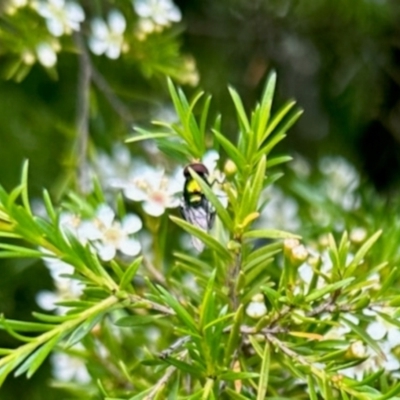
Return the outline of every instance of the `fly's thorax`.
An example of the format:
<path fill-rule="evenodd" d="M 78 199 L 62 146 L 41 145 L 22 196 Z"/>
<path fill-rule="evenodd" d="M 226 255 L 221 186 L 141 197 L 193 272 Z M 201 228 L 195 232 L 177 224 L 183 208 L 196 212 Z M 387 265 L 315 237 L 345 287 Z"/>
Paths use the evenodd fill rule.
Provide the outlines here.
<path fill-rule="evenodd" d="M 185 181 L 184 196 L 185 200 L 189 205 L 194 206 L 201 204 L 202 200 L 204 197 L 204 195 L 199 184 L 192 178 L 190 178 Z"/>

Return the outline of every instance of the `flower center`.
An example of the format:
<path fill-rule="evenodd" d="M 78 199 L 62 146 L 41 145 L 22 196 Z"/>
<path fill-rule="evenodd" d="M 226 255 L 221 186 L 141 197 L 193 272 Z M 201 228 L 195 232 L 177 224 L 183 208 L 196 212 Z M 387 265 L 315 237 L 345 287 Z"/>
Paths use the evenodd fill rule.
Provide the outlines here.
<path fill-rule="evenodd" d="M 164 205 L 166 201 L 166 193 L 162 191 L 155 191 L 151 193 L 151 199 L 155 202 L 159 204 Z"/>
<path fill-rule="evenodd" d="M 110 244 L 117 245 L 121 240 L 123 236 L 123 232 L 121 230 L 119 226 L 112 226 L 104 231 L 104 241 Z"/>

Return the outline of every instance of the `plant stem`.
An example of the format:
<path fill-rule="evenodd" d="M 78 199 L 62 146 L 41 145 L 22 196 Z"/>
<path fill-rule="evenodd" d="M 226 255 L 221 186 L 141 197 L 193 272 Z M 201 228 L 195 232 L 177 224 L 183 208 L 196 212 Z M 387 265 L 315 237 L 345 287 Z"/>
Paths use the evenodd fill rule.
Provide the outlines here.
<path fill-rule="evenodd" d="M 154 399 L 157 394 L 164 388 L 168 381 L 174 373 L 176 371 L 176 367 L 174 366 L 169 366 L 166 371 L 165 373 L 155 385 L 151 391 L 143 400 L 150 400 Z"/>
<path fill-rule="evenodd" d="M 79 51 L 79 69 L 77 95 L 76 125 L 77 133 L 77 163 L 78 185 L 79 189 L 85 194 L 88 190 L 89 183 L 88 170 L 86 160 L 89 135 L 89 99 L 90 85 L 92 73 L 91 65 L 89 56 L 86 50 L 84 42 L 80 33 L 76 32 L 74 36 L 75 43 Z"/>

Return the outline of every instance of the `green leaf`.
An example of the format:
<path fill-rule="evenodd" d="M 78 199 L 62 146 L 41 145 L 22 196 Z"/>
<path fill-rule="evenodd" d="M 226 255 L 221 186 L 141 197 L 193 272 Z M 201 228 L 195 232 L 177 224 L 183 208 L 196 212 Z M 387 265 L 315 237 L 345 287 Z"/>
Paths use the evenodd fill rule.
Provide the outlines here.
<path fill-rule="evenodd" d="M 206 128 L 206 126 L 208 114 L 209 109 L 212 96 L 211 95 L 207 95 L 203 108 L 201 116 L 200 125 L 200 132 L 204 133 L 202 134 L 204 135 Z"/>
<path fill-rule="evenodd" d="M 257 378 L 261 375 L 259 373 L 251 372 L 239 372 L 229 371 L 219 375 L 219 379 L 227 381 L 243 380 Z"/>
<path fill-rule="evenodd" d="M 396 395 L 400 393 L 400 383 L 398 383 L 394 386 L 383 395 L 377 398 L 377 400 L 394 400 Z"/>
<path fill-rule="evenodd" d="M 235 106 L 236 112 L 238 117 L 239 123 L 244 134 L 245 134 L 249 133 L 251 129 L 246 113 L 244 109 L 243 104 L 237 92 L 232 87 L 228 87 L 229 91 Z"/>
<path fill-rule="evenodd" d="M 202 376 L 202 370 L 192 365 L 177 359 L 170 357 L 168 357 L 163 360 L 167 363 L 174 366 L 178 369 L 183 372 L 189 373 L 189 374 L 199 378 Z"/>
<path fill-rule="evenodd" d="M 274 115 L 270 121 L 268 125 L 268 127 L 264 134 L 261 141 L 263 142 L 269 135 L 277 126 L 283 119 L 293 107 L 296 103 L 293 99 L 284 104 Z"/>
<path fill-rule="evenodd" d="M 92 330 L 95 325 L 99 323 L 103 316 L 103 313 L 99 313 L 90 318 L 77 327 L 70 336 L 66 344 L 65 343 L 65 348 L 71 347 L 72 346 L 78 342 Z"/>
<path fill-rule="evenodd" d="M 123 317 L 117 320 L 114 324 L 121 327 L 130 327 L 141 326 L 149 324 L 154 324 L 159 319 L 165 317 L 162 315 L 157 314 L 159 315 L 135 315 Z"/>
<path fill-rule="evenodd" d="M 120 287 L 120 290 L 125 290 L 127 286 L 129 286 L 131 283 L 139 268 L 142 263 L 143 259 L 143 257 L 137 257 L 126 270 L 123 275 L 121 279 L 119 287 Z"/>
<path fill-rule="evenodd" d="M 197 150 L 198 149 L 199 153 L 202 154 L 205 152 L 205 148 L 204 131 L 200 130 L 193 114 L 193 110 L 196 105 L 198 101 L 204 94 L 201 90 L 194 98 L 191 102 L 190 106 L 186 112 L 186 117 L 184 123 L 184 125 L 191 134 Z M 183 91 L 182 94 L 183 96 Z"/>
<path fill-rule="evenodd" d="M 264 155 L 268 156 L 268 155 L 273 148 L 281 141 L 286 137 L 286 133 L 278 133 L 268 141 L 268 143 L 261 148 L 256 154 L 255 159 L 257 160 L 263 156 Z"/>
<path fill-rule="evenodd" d="M 238 308 L 234 317 L 233 324 L 230 330 L 227 346 L 225 348 L 224 353 L 224 365 L 228 367 L 231 364 L 232 358 L 238 345 L 240 338 L 240 328 L 243 320 L 244 314 L 244 308 L 243 304 L 240 304 L 239 308 Z"/>
<path fill-rule="evenodd" d="M 32 315 L 37 319 L 41 321 L 53 323 L 55 324 L 64 322 L 64 321 L 75 318 L 74 316 L 68 315 L 61 315 L 47 314 L 36 312 L 32 312 Z M 47 325 L 50 327 L 55 327 L 52 325 Z"/>
<path fill-rule="evenodd" d="M 189 168 L 189 171 L 191 175 L 199 185 L 204 193 L 207 199 L 211 202 L 215 209 L 219 217 L 227 229 L 230 231 L 233 229 L 233 222 L 228 212 L 224 207 L 218 198 L 213 192 L 208 183 L 203 180 L 193 169 Z"/>
<path fill-rule="evenodd" d="M 13 364 L 15 363 L 10 362 L 0 367 L 0 387 L 2 386 L 5 380 L 9 374 L 13 369 L 15 365 Z"/>
<path fill-rule="evenodd" d="M 48 355 L 54 348 L 60 339 L 63 333 L 59 333 L 50 340 L 45 344 L 43 345 L 26 359 L 26 360 L 18 369 L 14 374 L 14 376 L 19 376 L 27 370 L 27 378 L 30 378 L 42 364 Z"/>
<path fill-rule="evenodd" d="M 43 257 L 43 253 L 37 250 L 32 249 L 20 246 L 7 244 L 3 243 L 0 243 L 0 249 L 8 250 L 9 251 L 0 252 L 0 258 L 5 258 L 6 256 L 9 257 L 17 258 L 21 257 L 28 258 L 41 258 Z"/>
<path fill-rule="evenodd" d="M 212 266 L 208 263 L 203 261 L 198 258 L 196 258 L 187 254 L 178 252 L 174 252 L 173 255 L 180 260 L 184 261 L 188 264 L 192 265 L 201 272 L 201 276 L 204 276 L 204 272 L 205 273 L 211 270 Z"/>
<path fill-rule="evenodd" d="M 29 200 L 28 187 L 28 177 L 29 161 L 27 160 L 26 159 L 23 165 L 21 182 L 23 189 L 21 194 L 22 198 L 22 202 L 28 214 L 32 217 L 32 213 Z"/>
<path fill-rule="evenodd" d="M 6 326 L 17 332 L 40 332 L 50 330 L 54 328 L 54 324 L 45 324 L 34 322 L 29 322 L 13 320 L 8 319 L 6 320 L 0 319 L 0 329 L 6 329 Z"/>
<path fill-rule="evenodd" d="M 265 156 L 260 159 L 258 163 L 255 174 L 252 180 L 251 189 L 248 204 L 246 203 L 247 215 L 257 210 L 257 207 L 262 189 L 263 189 L 263 185 L 266 171 L 266 158 Z"/>
<path fill-rule="evenodd" d="M 249 398 L 244 396 L 239 393 L 228 387 L 226 389 L 225 387 L 225 392 L 229 395 L 231 399 L 236 400 L 249 400 Z"/>
<path fill-rule="evenodd" d="M 208 323 L 213 320 L 214 316 L 215 304 L 215 299 L 213 295 L 214 291 L 214 287 L 216 274 L 216 269 L 214 269 L 210 277 L 206 288 L 203 296 L 203 300 L 199 312 L 199 327 L 202 331 Z"/>
<path fill-rule="evenodd" d="M 282 251 L 282 242 L 280 241 L 276 241 L 271 243 L 264 245 L 259 248 L 255 250 L 252 249 L 250 253 L 245 258 L 245 268 L 251 268 L 249 264 L 250 264 L 256 260 L 257 260 L 258 263 L 258 259 L 261 257 L 269 258 L 281 251 Z"/>
<path fill-rule="evenodd" d="M 310 400 L 318 400 L 317 394 L 315 388 L 315 386 L 312 375 L 308 375 L 307 378 L 307 380 L 309 391 Z"/>
<path fill-rule="evenodd" d="M 294 112 L 292 116 L 288 118 L 288 120 L 282 124 L 284 125 L 280 127 L 279 126 L 277 133 L 277 134 L 281 133 L 285 133 L 290 129 L 303 113 L 303 110 L 299 110 L 295 112 Z M 275 121 L 273 120 L 269 126 L 265 136 L 266 138 L 275 127 Z M 278 113 L 279 117 L 283 118 L 285 116 L 283 115 L 279 115 Z M 289 109 L 295 104 L 293 101 L 293 103 L 289 108 Z M 278 121 L 277 119 L 277 125 L 280 121 L 281 120 Z"/>
<path fill-rule="evenodd" d="M 200 239 L 209 247 L 216 252 L 225 259 L 229 259 L 231 255 L 229 251 L 218 241 L 210 235 L 201 229 L 191 224 L 180 218 L 175 217 L 173 216 L 168 217 L 175 223 L 189 233 L 194 236 Z"/>
<path fill-rule="evenodd" d="M 129 400 L 144 400 L 147 396 L 153 389 L 153 387 L 149 387 L 151 388 L 146 389 L 138 394 L 130 398 Z M 107 400 L 115 400 L 113 399 L 104 399 Z M 117 400 L 119 400 L 118 398 Z"/>
<path fill-rule="evenodd" d="M 149 132 L 140 128 L 136 127 L 135 126 L 135 131 L 139 132 L 140 134 L 141 135 L 134 136 L 129 138 L 125 140 L 125 143 L 132 143 L 147 140 L 164 138 L 168 138 L 174 135 L 172 133 L 154 132 Z"/>
<path fill-rule="evenodd" d="M 54 209 L 49 192 L 45 189 L 43 191 L 43 198 L 47 213 L 53 223 L 57 220 L 57 215 Z"/>
<path fill-rule="evenodd" d="M 165 289 L 161 286 L 157 285 L 157 288 L 161 295 L 163 299 L 176 313 L 178 318 L 193 332 L 198 333 L 198 329 L 196 324 L 194 320 L 185 308 Z"/>
<path fill-rule="evenodd" d="M 253 335 L 249 335 L 249 337 L 248 337 L 251 344 L 255 351 L 262 360 L 263 358 L 263 354 L 264 352 L 260 344 Z"/>
<path fill-rule="evenodd" d="M 289 156 L 285 156 L 279 156 L 271 158 L 268 159 L 266 168 L 269 169 L 280 164 L 288 162 L 292 160 L 293 158 Z"/>
<path fill-rule="evenodd" d="M 209 323 L 204 326 L 203 330 L 206 331 L 210 328 L 221 323 L 222 322 L 228 319 L 229 319 L 233 318 L 235 314 L 233 313 L 227 314 L 223 313 L 223 315 L 215 319 L 210 321 Z M 213 331 L 213 336 L 215 336 L 215 334 Z M 225 307 L 226 309 L 226 306 Z"/>
<path fill-rule="evenodd" d="M 275 260 L 272 258 L 268 258 L 270 259 L 265 259 L 261 261 L 258 265 L 251 269 L 246 272 L 246 283 L 247 289 L 250 289 L 252 284 L 254 280 L 257 280 L 256 283 L 259 287 L 259 283 L 262 278 L 261 274 L 268 274 L 267 269 L 268 265 L 269 265 Z"/>
<path fill-rule="evenodd" d="M 267 81 L 261 101 L 259 110 L 258 115 L 258 121 L 256 133 L 257 137 L 257 141 L 259 145 L 265 140 L 266 126 L 269 120 L 272 102 L 276 84 L 276 73 L 272 72 L 268 77 Z"/>
<path fill-rule="evenodd" d="M 379 230 L 362 245 L 355 255 L 353 259 L 347 267 L 344 276 L 351 276 L 361 261 L 370 249 L 382 234 L 382 230 Z"/>
<path fill-rule="evenodd" d="M 245 166 L 246 166 L 247 162 L 246 160 L 233 144 L 224 136 L 219 132 L 217 130 L 213 129 L 212 131 L 219 144 L 222 146 L 228 156 L 234 163 L 237 167 L 239 171 L 242 171 Z"/>
<path fill-rule="evenodd" d="M 301 236 L 293 234 L 292 233 L 279 230 L 271 229 L 263 229 L 261 230 L 253 230 L 243 233 L 243 237 L 247 239 L 255 238 L 276 239 L 281 239 L 292 238 L 301 239 Z"/>
<path fill-rule="evenodd" d="M 268 385 L 268 381 L 270 366 L 270 346 L 268 341 L 266 341 L 262 358 L 262 362 L 259 381 L 257 395 L 257 400 L 264 400 L 267 391 Z"/>
<path fill-rule="evenodd" d="M 314 301 L 322 297 L 327 294 L 335 291 L 341 288 L 346 286 L 355 279 L 354 277 L 350 277 L 334 283 L 330 284 L 327 285 L 320 289 L 316 290 L 315 290 L 308 295 L 306 296 L 305 301 L 307 303 Z"/>
<path fill-rule="evenodd" d="M 256 258 L 247 258 L 248 262 L 244 263 L 243 266 L 243 270 L 245 271 L 249 271 L 254 268 L 261 264 L 264 264 L 265 260 L 269 260 L 274 258 L 270 256 L 276 255 L 281 252 L 281 249 L 277 249 L 273 251 L 270 250 L 261 255 Z"/>

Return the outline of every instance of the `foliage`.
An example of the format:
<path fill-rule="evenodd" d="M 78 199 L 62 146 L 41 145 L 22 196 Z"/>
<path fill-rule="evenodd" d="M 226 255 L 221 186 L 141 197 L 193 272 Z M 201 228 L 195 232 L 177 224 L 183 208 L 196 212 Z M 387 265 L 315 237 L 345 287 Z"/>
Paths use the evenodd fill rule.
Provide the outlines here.
<path fill-rule="evenodd" d="M 398 276 L 396 268 L 381 285 L 380 277 L 387 273 L 388 262 L 375 263 L 371 250 L 383 232 L 379 231 L 357 243 L 351 242 L 345 231 L 337 241 L 332 234 L 328 236 L 326 247 L 312 250 L 300 243 L 300 237 L 277 229 L 255 225 L 267 204 L 262 199 L 264 192 L 282 175 L 272 172 L 274 167 L 290 160 L 285 156 L 270 156 L 271 152 L 300 115 L 293 102 L 283 105 L 277 113 L 270 114 L 276 75 L 271 73 L 260 102 L 248 117 L 236 90 L 229 88 L 240 128 L 237 144 L 227 141 L 220 129 L 219 116 L 208 130 L 208 97 L 197 119 L 195 111 L 200 95 L 189 102 L 183 92 L 169 81 L 169 90 L 180 121 L 158 124 L 160 130 L 149 132 L 142 129 L 127 142 L 153 139 L 168 154 L 178 154 L 189 162 L 205 155 L 207 142 L 224 152 L 227 158 L 222 188 L 228 199 L 227 209 L 213 188 L 192 170 L 192 175 L 218 214 L 215 229 L 208 233 L 173 215 L 170 220 L 154 215 L 146 172 L 132 182 L 149 196 L 139 199 L 131 194 L 131 199 L 142 202 L 141 220 L 128 210 L 129 204 L 115 191 L 111 198 L 117 214 L 105 204 L 108 194 L 97 177 L 87 197 L 71 192 L 61 208 L 55 207 L 47 191 L 43 191 L 44 216 L 32 213 L 28 190 L 28 163 L 24 165 L 21 184 L 10 192 L 0 190 L 1 257 L 41 258 L 50 264 L 56 279 L 79 283 L 80 293 L 75 298 L 58 300 L 56 313 L 34 313 L 35 323 L 2 318 L 0 327 L 23 343 L 15 349 L 1 348 L 0 375 L 2 381 L 10 374 L 32 376 L 51 352 L 62 353 L 84 360 L 89 376 L 84 382 L 64 386 L 81 398 L 102 396 L 109 399 L 197 398 L 202 399 L 230 398 L 235 399 L 294 398 L 395 399 L 400 388 L 388 365 L 396 358 L 392 338 L 399 324 L 393 308 L 400 300 L 393 284 Z M 165 244 L 173 224 L 206 243 L 206 249 L 200 257 L 191 251 L 178 251 L 178 242 L 168 241 L 173 253 Z M 384 338 L 377 340 L 371 325 L 386 323 Z M 147 231 L 151 245 L 139 241 Z M 127 197 L 130 188 L 121 186 Z"/>
<path fill-rule="evenodd" d="M 276 150 L 302 113 L 292 100 L 281 105 L 275 98 L 277 74 L 270 73 L 259 101 L 249 114 L 246 100 L 231 86 L 228 91 L 237 123 L 233 140 L 225 109 L 220 116 L 214 112 L 211 96 L 201 91 L 189 95 L 173 81 L 195 85 L 199 79 L 193 61 L 181 53 L 179 44 L 181 12 L 170 0 L 146 0 L 91 2 L 10 0 L 0 5 L 0 58 L 3 77 L 20 85 L 57 80 L 58 96 L 48 98 L 59 106 L 50 112 L 33 97 L 7 120 L 10 135 L 44 130 L 50 146 L 48 167 L 62 162 L 69 175 L 38 197 L 32 174 L 41 157 L 32 157 L 24 163 L 20 183 L 9 191 L 5 178 L 0 187 L 0 257 L 5 271 L 8 262 L 15 271 L 42 266 L 40 280 L 52 280 L 51 291 L 40 288 L 30 309 L 19 310 L 18 318 L 10 315 L 6 300 L 1 318 L 0 386 L 17 379 L 34 379 L 51 364 L 52 382 L 39 381 L 47 399 L 51 386 L 58 397 L 119 400 L 126 399 L 399 399 L 399 319 L 399 225 L 393 217 L 398 209 L 398 200 L 391 204 L 378 197 L 351 166 L 341 158 L 325 157 L 312 167 L 298 155 L 292 158 Z M 209 231 L 177 215 L 189 179 L 208 207 L 196 211 L 216 215 L 214 226 Z M 152 103 L 161 101 L 153 77 L 168 88 L 174 111 L 155 115 Z M 286 12 L 321 15 L 326 4 L 296 8 L 289 1 Z M 61 131 L 73 144 L 58 162 L 61 144 L 53 138 L 54 130 Z M 202 162 L 210 172 L 205 177 L 187 166 Z M 258 10 L 260 18 L 267 8 L 281 15 L 285 11 L 273 3 Z M 75 96 L 70 96 L 70 74 L 78 71 Z M 2 82 L 11 102 L 18 97 L 15 87 Z M 114 139 L 124 137 L 135 120 L 134 132 L 123 145 Z M 382 6 L 372 3 L 357 10 L 369 14 Z M 205 246 L 199 253 L 192 244 L 193 238 Z M 246 2 L 237 2 L 240 9 L 252 11 Z M 356 14 L 359 27 L 363 26 L 364 14 Z M 7 164 L 8 146 L 1 161 Z M 4 273 L 3 288 L 10 281 Z M 331 10 L 349 6 L 339 3 Z M 151 130 L 146 121 L 154 119 Z"/>

